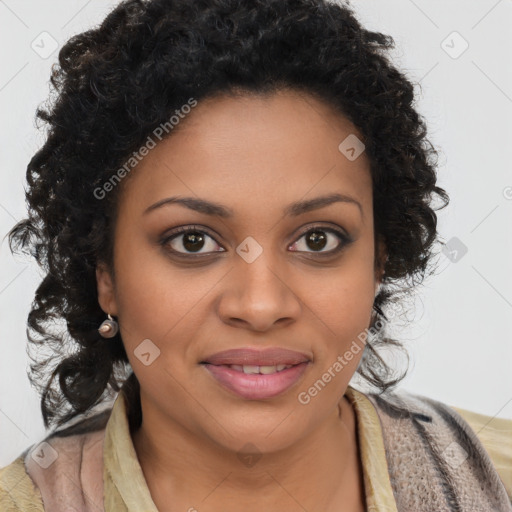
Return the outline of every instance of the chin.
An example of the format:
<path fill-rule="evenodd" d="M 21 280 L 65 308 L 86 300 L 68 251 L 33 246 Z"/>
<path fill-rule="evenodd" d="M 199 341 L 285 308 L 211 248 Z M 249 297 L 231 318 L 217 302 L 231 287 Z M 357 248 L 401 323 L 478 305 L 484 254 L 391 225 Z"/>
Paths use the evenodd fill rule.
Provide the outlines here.
<path fill-rule="evenodd" d="M 225 418 L 217 417 L 215 423 L 215 432 L 210 432 L 210 438 L 217 444 L 228 450 L 235 452 L 251 453 L 252 451 L 260 453 L 272 453 L 287 449 L 306 435 L 304 428 L 305 422 L 292 419 L 288 409 L 278 414 L 267 414 L 265 419 L 253 417 L 255 413 L 238 416 L 234 413 L 226 414 Z M 219 424 L 226 427 L 221 428 Z"/>

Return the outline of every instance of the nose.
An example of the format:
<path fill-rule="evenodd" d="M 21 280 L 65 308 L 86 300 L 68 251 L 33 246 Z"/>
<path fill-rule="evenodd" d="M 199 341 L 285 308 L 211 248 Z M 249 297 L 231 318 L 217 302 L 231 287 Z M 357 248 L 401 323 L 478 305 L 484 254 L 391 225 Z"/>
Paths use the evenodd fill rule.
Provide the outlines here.
<path fill-rule="evenodd" d="M 241 258 L 235 262 L 235 268 L 227 275 L 218 305 L 218 313 L 222 321 L 233 326 L 242 327 L 255 331 L 263 332 L 269 330 L 275 325 L 285 326 L 294 322 L 298 319 L 302 309 L 301 302 L 293 289 L 293 283 L 289 274 L 276 264 L 275 258 L 266 257 L 266 250 L 253 263 L 248 263 Z"/>

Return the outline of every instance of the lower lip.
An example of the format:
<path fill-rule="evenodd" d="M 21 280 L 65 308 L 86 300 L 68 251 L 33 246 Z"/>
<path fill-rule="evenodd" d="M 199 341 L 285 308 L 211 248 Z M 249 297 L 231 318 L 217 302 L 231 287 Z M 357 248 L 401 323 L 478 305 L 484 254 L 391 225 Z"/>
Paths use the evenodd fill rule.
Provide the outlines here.
<path fill-rule="evenodd" d="M 212 374 L 214 378 L 227 388 L 243 398 L 255 400 L 275 397 L 286 391 L 298 381 L 305 371 L 308 365 L 308 361 L 272 374 L 247 374 L 233 369 L 226 366 L 208 364 L 204 364 L 205 368 Z"/>

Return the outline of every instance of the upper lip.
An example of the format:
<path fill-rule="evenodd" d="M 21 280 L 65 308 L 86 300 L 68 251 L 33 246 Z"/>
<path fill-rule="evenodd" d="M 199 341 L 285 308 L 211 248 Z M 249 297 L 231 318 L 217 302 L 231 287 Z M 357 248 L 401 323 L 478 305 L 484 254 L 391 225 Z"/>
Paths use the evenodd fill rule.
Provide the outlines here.
<path fill-rule="evenodd" d="M 282 364 L 287 365 L 294 365 L 310 361 L 310 359 L 306 354 L 282 348 L 275 347 L 264 349 L 242 348 L 226 350 L 212 355 L 204 359 L 201 363 L 206 363 L 214 365 L 240 365 L 269 366 L 274 366 Z"/>

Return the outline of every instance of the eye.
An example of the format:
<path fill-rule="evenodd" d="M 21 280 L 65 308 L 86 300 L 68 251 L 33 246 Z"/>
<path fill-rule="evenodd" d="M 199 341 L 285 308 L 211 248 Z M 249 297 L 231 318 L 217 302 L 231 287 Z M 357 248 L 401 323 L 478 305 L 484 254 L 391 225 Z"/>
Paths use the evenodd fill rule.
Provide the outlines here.
<path fill-rule="evenodd" d="M 169 235 L 164 237 L 160 243 L 164 246 L 169 246 L 172 252 L 181 255 L 204 255 L 216 252 L 225 252 L 224 248 L 216 249 L 220 247 L 212 235 L 208 234 L 207 230 L 198 226 L 183 226 L 173 230 Z M 322 226 L 313 226 L 303 233 L 298 240 L 288 247 L 300 252 L 304 252 L 314 254 L 322 254 L 329 255 L 336 254 L 352 241 L 349 236 L 336 229 Z"/>
<path fill-rule="evenodd" d="M 216 251 L 214 247 L 220 247 L 215 241 L 213 237 L 208 234 L 204 229 L 200 229 L 196 226 L 185 226 L 176 229 L 168 236 L 163 239 L 161 243 L 166 246 L 169 245 L 173 252 L 184 255 L 191 254 L 204 254 L 214 252 L 225 252 L 223 248 L 221 251 Z M 201 252 L 202 249 L 206 249 L 205 251 Z"/>
<path fill-rule="evenodd" d="M 295 248 L 300 252 L 318 253 L 323 254 L 325 253 L 331 255 L 340 251 L 348 244 L 351 242 L 350 238 L 342 232 L 332 228 L 328 228 L 320 226 L 316 226 L 309 229 L 296 241 L 290 247 Z M 306 250 L 309 248 L 313 250 L 310 251 Z"/>

